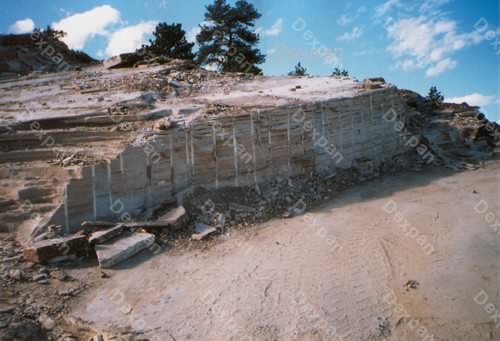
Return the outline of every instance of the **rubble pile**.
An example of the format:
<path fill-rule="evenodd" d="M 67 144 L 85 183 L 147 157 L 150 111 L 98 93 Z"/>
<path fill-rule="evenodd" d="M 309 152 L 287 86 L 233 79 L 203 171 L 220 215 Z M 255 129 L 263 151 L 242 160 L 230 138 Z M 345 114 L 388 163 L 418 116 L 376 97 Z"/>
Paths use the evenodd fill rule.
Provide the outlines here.
<path fill-rule="evenodd" d="M 54 263 L 47 265 L 36 264 L 25 260 L 22 255 L 22 247 L 15 241 L 14 234 L 8 234 L 0 235 L 0 340 L 54 340 L 77 341 L 79 335 L 64 321 L 63 316 L 68 306 L 67 302 L 75 296 L 87 289 L 88 285 L 71 276 L 65 271 L 63 263 Z"/>
<path fill-rule="evenodd" d="M 367 170 L 362 168 L 342 171 L 338 169 L 337 174 L 328 176 L 313 173 L 306 176 L 298 176 L 289 178 L 277 177 L 264 182 L 257 187 L 231 187 L 218 190 L 207 190 L 203 188 L 196 188 L 191 196 L 186 198 L 185 205 L 190 213 L 192 220 L 218 228 L 218 233 L 223 233 L 232 228 L 243 228 L 278 217 L 287 218 L 299 215 L 324 202 L 333 199 L 341 192 L 358 183 L 364 182 L 381 176 L 405 170 L 421 171 L 430 166 L 425 160 L 421 160 L 415 152 L 410 154 L 394 157 L 392 161 L 384 164 L 377 169 L 369 166 Z"/>

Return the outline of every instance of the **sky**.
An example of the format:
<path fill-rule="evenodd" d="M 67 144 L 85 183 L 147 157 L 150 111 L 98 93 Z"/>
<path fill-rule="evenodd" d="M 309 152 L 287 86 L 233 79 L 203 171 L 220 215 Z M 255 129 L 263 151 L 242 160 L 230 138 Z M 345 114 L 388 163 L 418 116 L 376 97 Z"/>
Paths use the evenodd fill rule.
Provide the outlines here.
<path fill-rule="evenodd" d="M 448 101 L 480 106 L 490 120 L 500 121 L 500 71 L 499 67 L 500 49 L 500 3 L 496 0 L 354 0 L 350 1 L 330 0 L 250 0 L 262 15 L 254 27 L 260 36 L 259 48 L 267 56 L 265 64 L 261 65 L 265 75 L 283 75 L 291 71 L 299 60 L 311 75 L 330 75 L 335 67 L 345 68 L 357 79 L 380 76 L 400 88 L 409 89 L 426 95 L 431 86 L 437 86 Z M 2 1 L 0 13 L 0 33 L 18 33 L 29 32 L 35 27 L 43 28 L 49 24 L 68 33 L 64 39 L 70 48 L 82 50 L 99 60 L 121 53 L 132 51 L 147 41 L 158 22 L 180 22 L 187 33 L 187 38 L 193 41 L 199 26 L 204 20 L 205 6 L 214 0 L 47 0 L 43 2 L 32 0 Z"/>

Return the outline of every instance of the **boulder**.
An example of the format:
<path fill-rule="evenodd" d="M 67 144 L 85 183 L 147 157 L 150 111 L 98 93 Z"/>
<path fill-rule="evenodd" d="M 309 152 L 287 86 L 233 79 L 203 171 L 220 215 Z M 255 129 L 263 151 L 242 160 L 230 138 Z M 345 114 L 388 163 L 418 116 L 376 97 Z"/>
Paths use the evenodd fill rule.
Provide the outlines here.
<path fill-rule="evenodd" d="M 88 241 L 86 237 L 82 235 L 76 235 L 74 236 L 64 237 L 39 241 L 40 242 L 33 243 L 26 246 L 23 251 L 24 258 L 28 261 L 36 263 L 47 263 L 51 260 L 58 257 L 73 255 L 76 256 L 85 256 L 88 252 Z"/>
<path fill-rule="evenodd" d="M 109 268 L 135 255 L 141 251 L 151 246 L 155 241 L 155 235 L 148 233 L 133 233 L 118 238 L 103 244 L 97 245 L 95 247 L 96 254 L 101 268 Z"/>

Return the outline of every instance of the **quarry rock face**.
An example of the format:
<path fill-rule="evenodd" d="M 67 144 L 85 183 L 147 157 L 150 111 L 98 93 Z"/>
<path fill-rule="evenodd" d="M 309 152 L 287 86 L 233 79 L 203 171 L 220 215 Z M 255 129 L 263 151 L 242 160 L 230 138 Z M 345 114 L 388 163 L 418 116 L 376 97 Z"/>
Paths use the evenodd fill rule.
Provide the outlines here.
<path fill-rule="evenodd" d="M 258 193 L 267 194 L 266 187 L 276 179 L 304 178 L 342 180 L 341 174 L 352 173 L 352 177 L 361 181 L 401 163 L 401 159 L 410 154 L 420 158 L 415 167 L 440 162 L 454 169 L 468 167 L 463 157 L 473 160 L 491 155 L 498 142 L 498 126 L 489 123 L 476 108 L 444 104 L 441 108 L 428 107 L 425 100 L 412 93 L 401 91 L 381 78 L 361 82 L 348 78 L 318 77 L 266 77 L 241 74 L 221 74 L 195 68 L 185 61 L 171 61 L 165 65 L 127 69 L 106 70 L 102 65 L 86 71 L 24 78 L 0 84 L 0 103 L 4 109 L 0 117 L 3 123 L 0 136 L 3 151 L 0 155 L 0 169 L 6 194 L 0 213 L 3 228 L 9 228 L 32 217 L 33 213 L 41 214 L 34 222 L 35 237 L 50 224 L 62 226 L 66 235 L 80 230 L 84 221 L 134 222 L 168 202 L 181 202 L 199 187 L 210 191 L 228 188 L 254 189 Z M 233 205 L 230 209 L 240 218 L 258 215 L 261 211 L 247 212 Z M 185 224 L 181 214 L 166 218 L 166 225 Z M 306 196 L 319 200 L 329 195 L 319 190 Z M 147 221 L 144 226 L 157 228 L 163 218 L 156 222 Z M 294 195 L 279 202 L 280 211 L 287 201 L 293 200 Z M 291 187 L 281 193 L 295 193 Z"/>
<path fill-rule="evenodd" d="M 67 186 L 61 215 L 56 214 L 50 223 L 66 225 L 66 234 L 75 231 L 84 220 L 120 220 L 122 216 L 134 216 L 145 209 L 151 208 L 189 192 L 195 186 L 217 189 L 228 186 L 256 186 L 264 179 L 277 176 L 287 177 L 316 172 L 332 175 L 339 169 L 348 169 L 361 160 L 371 160 L 374 169 L 382 162 L 410 150 L 392 127 L 383 117 L 385 111 L 391 108 L 401 113 L 403 120 L 407 110 L 393 86 L 385 85 L 381 88 L 367 93 L 356 93 L 356 83 L 350 80 L 320 79 L 300 79 L 302 95 L 290 94 L 288 87 L 290 79 L 269 80 L 268 94 L 261 95 L 261 90 L 268 82 L 263 80 L 251 82 L 245 86 L 255 91 L 254 95 L 250 95 L 247 89 L 214 99 L 201 93 L 198 98 L 208 101 L 206 110 L 200 109 L 198 115 L 210 115 L 205 118 L 191 114 L 185 118 L 191 120 L 174 128 L 157 133 L 141 135 L 108 163 L 100 163 L 81 169 L 81 177 L 71 180 Z M 270 101 L 271 94 L 278 97 L 279 106 L 267 107 L 264 102 Z M 292 104 L 297 96 L 305 101 L 300 105 Z M 239 111 L 237 106 L 245 106 L 246 114 Z M 319 92 L 319 88 L 326 88 L 325 93 Z M 319 102 L 309 101 L 314 96 Z"/>

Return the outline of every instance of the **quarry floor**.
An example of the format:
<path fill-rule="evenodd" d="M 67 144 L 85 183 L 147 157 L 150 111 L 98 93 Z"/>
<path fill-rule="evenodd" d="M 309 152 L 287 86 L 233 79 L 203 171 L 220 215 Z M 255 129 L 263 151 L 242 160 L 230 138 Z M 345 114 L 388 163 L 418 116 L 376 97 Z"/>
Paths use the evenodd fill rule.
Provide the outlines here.
<path fill-rule="evenodd" d="M 481 214 L 487 201 L 488 211 L 500 218 L 499 184 L 500 163 L 492 163 L 479 170 L 455 173 L 440 169 L 403 173 L 360 184 L 307 214 L 287 219 L 277 219 L 253 229 L 234 232 L 211 241 L 210 247 L 190 249 L 174 248 L 153 257 L 146 252 L 119 268 L 108 272 L 111 276 L 101 281 L 72 302 L 68 320 L 90 323 L 92 329 L 134 331 L 150 340 L 423 340 L 487 340 L 500 340 L 500 330 L 485 308 L 489 302 L 500 312 L 500 237 L 485 219 L 487 213 Z M 78 271 L 82 277 L 86 271 L 95 272 L 96 268 Z M 483 205 L 476 206 L 483 199 Z"/>

